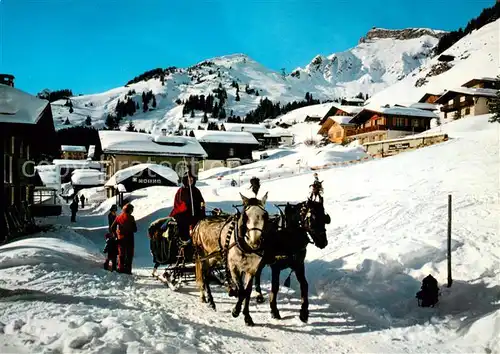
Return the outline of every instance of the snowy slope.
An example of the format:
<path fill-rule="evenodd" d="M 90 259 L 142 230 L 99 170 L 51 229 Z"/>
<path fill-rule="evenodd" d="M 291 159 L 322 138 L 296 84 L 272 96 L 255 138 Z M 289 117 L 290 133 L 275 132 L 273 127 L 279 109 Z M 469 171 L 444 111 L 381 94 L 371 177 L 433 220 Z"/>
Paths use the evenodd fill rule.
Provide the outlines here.
<path fill-rule="evenodd" d="M 65 127 L 64 123 L 68 117 L 71 125 L 80 125 L 89 116 L 94 126 L 103 127 L 107 113 L 113 113 L 118 101 L 124 101 L 130 89 L 136 91 L 129 96 L 141 107 L 132 117 L 126 117 L 121 123 L 124 127 L 130 118 L 138 129 L 152 131 L 161 129 L 176 130 L 181 122 L 186 128 L 197 128 L 203 116 L 202 112 L 195 112 L 195 117 L 182 117 L 182 106 L 175 104 L 176 99 L 185 100 L 191 95 L 209 95 L 221 85 L 226 89 L 228 97 L 225 106 L 226 114 L 244 117 L 249 111 L 255 109 L 263 97 L 268 97 L 271 101 L 284 103 L 304 99 L 306 92 L 310 92 L 315 99 L 328 100 L 356 95 L 360 92 L 372 94 L 389 86 L 426 61 L 431 50 L 437 43 L 438 31 L 423 31 L 407 39 L 392 39 L 393 31 L 386 30 L 391 36 L 382 38 L 371 37 L 348 51 L 331 55 L 326 58 L 318 56 L 304 69 L 298 69 L 286 76 L 267 68 L 244 54 L 235 54 L 209 59 L 191 67 L 172 70 L 165 77 L 164 85 L 157 79 L 143 81 L 98 94 L 78 96 L 71 98 L 74 112 L 69 114 L 69 107 L 64 106 L 65 100 L 52 103 L 55 123 L 58 129 Z M 143 113 L 141 97 L 142 92 L 151 90 L 156 97 L 157 107 Z M 233 81 L 238 82 L 240 101 L 236 101 L 236 89 L 230 85 Z M 257 91 L 258 95 L 244 92 L 246 84 Z"/>
<path fill-rule="evenodd" d="M 173 292 L 149 278 L 151 263 L 148 240 L 145 235 L 149 223 L 169 212 L 176 188 L 151 187 L 132 194 L 139 231 L 136 235 L 135 269 L 132 277 L 104 271 L 100 252 L 107 223 L 106 213 L 114 198 L 79 213 L 76 224 L 70 225 L 68 215 L 53 220 L 63 225 L 37 237 L 0 246 L 0 351 L 7 353 L 252 353 L 287 352 L 332 353 L 337 352 L 452 353 L 461 352 L 500 354 L 500 242 L 498 217 L 500 210 L 498 171 L 500 167 L 499 125 L 487 123 L 488 115 L 462 119 L 438 128 L 450 135 L 450 141 L 422 149 L 349 167 L 321 172 L 319 178 L 325 181 L 325 205 L 333 220 L 328 227 L 329 244 L 323 251 L 309 245 L 306 268 L 309 285 L 311 314 L 309 324 L 301 324 L 297 318 L 300 302 L 297 283 L 292 276 L 292 290 L 281 288 L 278 301 L 283 321 L 270 320 L 268 303 L 250 305 L 256 327 L 245 327 L 241 318 L 233 319 L 229 312 L 234 302 L 220 288 L 212 286 L 218 311 L 214 312 L 198 302 L 198 290 L 188 284 L 178 292 Z M 450 289 L 443 287 L 440 305 L 436 308 L 418 308 L 414 297 L 422 278 L 430 273 L 443 285 L 446 281 L 446 243 L 447 197 L 450 192 L 453 196 L 452 254 L 454 283 Z M 262 192 L 269 191 L 268 209 L 274 213 L 273 203 L 301 201 L 306 195 L 313 176 L 308 174 L 262 182 Z M 248 193 L 248 186 L 229 188 L 201 180 L 199 184 L 209 208 L 220 207 L 229 211 L 238 200 L 238 192 Z M 269 289 L 269 273 L 263 275 L 264 289 Z"/>
<path fill-rule="evenodd" d="M 474 78 L 495 77 L 500 73 L 500 50 L 499 46 L 500 38 L 500 20 L 497 20 L 466 36 L 442 54 L 455 56 L 455 60 L 449 63 L 452 68 L 438 75 L 431 76 L 439 62 L 437 56 L 413 72 L 401 81 L 374 95 L 369 99 L 368 104 L 380 105 L 391 104 L 410 104 L 416 102 L 426 93 L 439 94 L 445 90 L 457 87 Z M 426 83 L 419 87 L 415 86 L 419 80 Z"/>

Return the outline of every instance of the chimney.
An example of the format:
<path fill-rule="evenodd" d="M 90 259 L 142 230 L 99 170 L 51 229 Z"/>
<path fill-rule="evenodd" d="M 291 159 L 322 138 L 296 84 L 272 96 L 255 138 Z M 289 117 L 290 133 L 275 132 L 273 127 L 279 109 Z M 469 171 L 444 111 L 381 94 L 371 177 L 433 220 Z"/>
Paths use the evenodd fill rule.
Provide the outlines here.
<path fill-rule="evenodd" d="M 8 85 L 9 86 L 14 87 L 14 81 L 15 77 L 13 75 L 7 74 L 0 74 L 0 84 Z"/>
<path fill-rule="evenodd" d="M 161 130 L 162 136 L 166 136 L 167 134 L 167 129 L 164 128 Z"/>

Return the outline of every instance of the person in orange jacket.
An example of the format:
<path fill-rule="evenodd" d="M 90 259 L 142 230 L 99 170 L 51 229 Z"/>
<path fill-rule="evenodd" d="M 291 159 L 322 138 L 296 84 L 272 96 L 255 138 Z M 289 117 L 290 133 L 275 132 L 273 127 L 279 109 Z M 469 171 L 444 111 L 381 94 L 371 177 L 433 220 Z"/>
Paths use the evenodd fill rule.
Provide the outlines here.
<path fill-rule="evenodd" d="M 116 229 L 118 248 L 118 263 L 117 268 L 118 272 L 129 274 L 132 274 L 132 264 L 134 253 L 134 233 L 137 232 L 137 227 L 135 219 L 132 215 L 134 207 L 130 204 L 125 205 L 120 215 L 114 221 L 110 228 L 110 232 L 112 232 L 116 224 Z"/>
<path fill-rule="evenodd" d="M 196 179 L 190 170 L 183 176 L 182 181 L 183 185 L 177 192 L 175 196 L 173 208 L 169 216 L 174 218 L 177 222 L 178 230 L 180 237 L 185 241 L 190 240 L 190 230 L 202 219 L 206 216 L 205 211 L 205 203 L 202 195 L 199 189 L 195 185 Z"/>

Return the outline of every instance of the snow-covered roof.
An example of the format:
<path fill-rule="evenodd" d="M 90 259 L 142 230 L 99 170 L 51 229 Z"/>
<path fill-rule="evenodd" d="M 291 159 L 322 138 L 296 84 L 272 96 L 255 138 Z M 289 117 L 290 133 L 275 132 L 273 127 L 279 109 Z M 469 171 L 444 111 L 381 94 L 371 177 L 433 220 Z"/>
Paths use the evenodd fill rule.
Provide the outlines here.
<path fill-rule="evenodd" d="M 72 185 L 104 185 L 105 179 L 105 173 L 95 170 L 84 170 L 80 169 L 76 170 L 72 173 L 71 180 Z"/>
<path fill-rule="evenodd" d="M 346 102 L 354 102 L 363 103 L 366 101 L 363 99 L 359 99 L 361 98 L 352 97 L 354 98 L 345 99 Z"/>
<path fill-rule="evenodd" d="M 462 85 L 460 86 L 467 87 L 470 85 L 472 85 L 478 82 L 500 82 L 500 81 L 498 78 L 490 77 L 483 77 L 479 78 L 474 78 L 468 81 Z"/>
<path fill-rule="evenodd" d="M 84 169 L 99 169 L 101 168 L 101 164 L 99 162 L 95 161 L 83 160 L 61 159 L 56 159 L 52 161 L 53 164 L 62 168 Z"/>
<path fill-rule="evenodd" d="M 121 170 L 117 172 L 106 182 L 105 186 L 111 187 L 116 186 L 120 184 L 125 180 L 135 175 L 141 175 L 144 170 L 148 169 L 152 171 L 156 174 L 170 181 L 175 184 L 178 184 L 178 174 L 172 169 L 166 166 L 161 165 L 157 164 L 146 163 L 142 164 L 138 164 Z"/>
<path fill-rule="evenodd" d="M 204 143 L 217 143 L 238 144 L 242 144 L 259 145 L 259 143 L 253 135 L 249 132 L 227 131 L 203 130 L 193 130 L 195 137 L 199 142 Z"/>
<path fill-rule="evenodd" d="M 330 116 L 329 119 L 331 119 L 339 124 L 349 124 L 353 117 L 351 116 Z"/>
<path fill-rule="evenodd" d="M 41 165 L 35 166 L 35 170 L 36 170 L 43 184 L 48 187 L 54 187 L 58 189 L 61 182 L 61 178 L 60 173 L 56 165 Z"/>
<path fill-rule="evenodd" d="M 357 124 L 362 123 L 367 120 L 371 113 L 376 113 L 380 114 L 397 116 L 412 117 L 419 117 L 432 119 L 433 118 L 439 118 L 434 112 L 426 110 L 414 108 L 404 107 L 395 107 L 397 106 L 389 107 L 378 107 L 372 106 L 370 107 L 365 107 L 365 109 L 353 117 L 352 118 L 351 122 Z"/>
<path fill-rule="evenodd" d="M 269 130 L 269 135 L 275 136 L 286 137 L 293 137 L 293 134 L 287 130 L 283 128 L 279 127 L 277 127 Z"/>
<path fill-rule="evenodd" d="M 237 132 L 243 132 L 241 131 L 248 132 L 253 134 L 257 133 L 266 134 L 268 133 L 268 129 L 263 125 L 258 124 L 238 123 L 223 123 L 224 126 L 226 131 Z"/>
<path fill-rule="evenodd" d="M 352 115 L 359 113 L 365 107 L 361 106 L 343 105 L 338 104 L 334 104 L 334 107 L 343 111 L 350 114 L 354 114 Z"/>
<path fill-rule="evenodd" d="M 67 145 L 63 145 L 62 144 L 61 149 L 63 152 L 82 152 L 86 153 L 87 151 L 85 146 Z"/>
<path fill-rule="evenodd" d="M 498 90 L 494 89 L 480 88 L 476 88 L 458 87 L 460 88 L 455 88 L 447 91 L 434 102 L 437 104 L 441 104 L 447 101 L 448 97 L 453 96 L 451 95 L 461 94 L 478 97 L 496 97 Z"/>
<path fill-rule="evenodd" d="M 322 118 L 326 116 L 333 106 L 337 107 L 336 103 L 330 102 L 328 103 L 318 104 L 304 107 L 293 110 L 281 116 L 276 118 L 275 122 L 282 122 L 291 124 L 295 122 L 295 123 L 299 123 L 304 122 L 307 117 L 320 117 Z"/>
<path fill-rule="evenodd" d="M 414 103 L 409 106 L 411 108 L 415 108 L 425 110 L 431 110 L 429 111 L 437 110 L 438 108 L 436 104 L 423 102 L 416 102 L 418 103 Z"/>
<path fill-rule="evenodd" d="M 196 139 L 192 137 L 180 136 L 152 136 L 148 134 L 142 133 L 119 131 L 99 131 L 99 135 L 102 147 L 103 153 L 144 155 L 167 156 L 187 156 L 206 157 L 207 155 L 205 151 Z"/>
<path fill-rule="evenodd" d="M 8 85 L 0 84 L 0 123 L 36 124 L 41 116 L 42 113 L 49 103 L 47 100 L 43 100 Z"/>

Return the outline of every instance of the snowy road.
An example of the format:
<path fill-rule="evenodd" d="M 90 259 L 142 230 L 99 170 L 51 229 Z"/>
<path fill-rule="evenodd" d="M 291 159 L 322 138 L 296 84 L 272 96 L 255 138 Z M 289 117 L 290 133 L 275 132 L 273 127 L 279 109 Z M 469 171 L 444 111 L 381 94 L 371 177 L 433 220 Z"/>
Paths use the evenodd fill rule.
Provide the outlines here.
<path fill-rule="evenodd" d="M 134 276 L 106 272 L 102 267 L 103 234 L 106 227 L 106 212 L 113 200 L 88 209 L 78 216 L 76 225 L 69 225 L 67 215 L 55 221 L 61 226 L 37 237 L 18 241 L 0 247 L 0 353 L 331 353 L 368 352 L 417 353 L 440 352 L 500 353 L 500 299 L 499 174 L 499 125 L 487 123 L 487 117 L 470 117 L 442 127 L 450 134 L 451 141 L 393 157 L 320 173 L 320 179 L 325 179 L 325 204 L 333 220 L 328 229 L 329 245 L 323 250 L 309 246 L 306 271 L 310 287 L 310 321 L 305 325 L 298 320 L 299 298 L 296 280 L 292 275 L 292 290 L 282 287 L 278 300 L 283 321 L 270 319 L 268 304 L 251 303 L 250 311 L 257 326 L 246 328 L 242 318 L 233 319 L 229 312 L 235 301 L 214 285 L 217 313 L 200 303 L 198 291 L 190 283 L 175 293 L 150 277 L 151 259 L 145 234 L 148 224 L 168 212 L 176 189 L 157 187 L 139 191 L 133 195 L 138 227 Z M 453 195 L 453 228 L 452 241 L 454 282 L 451 290 L 443 287 L 439 308 L 418 308 L 414 297 L 424 276 L 431 274 L 443 285 L 446 281 L 446 222 L 448 193 Z M 270 203 L 301 200 L 306 194 L 312 176 L 302 175 L 263 183 L 262 189 L 270 192 Z M 209 207 L 221 207 L 228 211 L 237 200 L 238 189 L 208 185 L 201 188 Z M 269 272 L 263 274 L 264 290 L 269 288 Z"/>

